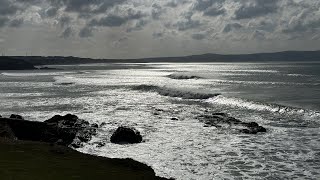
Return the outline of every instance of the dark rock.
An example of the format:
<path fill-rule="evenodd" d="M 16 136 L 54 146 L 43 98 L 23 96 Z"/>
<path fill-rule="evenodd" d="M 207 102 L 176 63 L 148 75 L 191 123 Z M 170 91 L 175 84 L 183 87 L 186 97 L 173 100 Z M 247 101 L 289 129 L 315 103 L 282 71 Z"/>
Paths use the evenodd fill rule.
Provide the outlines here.
<path fill-rule="evenodd" d="M 1 122 L 0 123 L 0 137 L 12 140 L 16 140 L 17 139 L 14 133 L 8 124 Z"/>
<path fill-rule="evenodd" d="M 132 128 L 124 127 L 119 127 L 112 135 L 110 139 L 111 142 L 114 143 L 120 144 L 129 143 L 129 144 L 136 143 L 140 143 L 142 141 L 142 137 L 138 131 Z"/>
<path fill-rule="evenodd" d="M 100 125 L 100 127 L 102 127 L 106 125 L 108 123 L 102 122 Z"/>
<path fill-rule="evenodd" d="M 263 127 L 261 125 L 260 127 L 258 123 L 254 122 L 243 122 L 240 120 L 233 117 L 229 117 L 227 114 L 223 113 L 216 113 L 208 114 L 207 115 L 208 111 L 204 113 L 206 114 L 202 114 L 198 116 L 197 115 L 197 119 L 205 124 L 204 127 L 208 127 L 213 126 L 217 128 L 222 128 L 226 129 L 235 130 L 241 133 L 250 134 L 256 134 L 260 132 L 264 132 L 268 131 Z"/>
<path fill-rule="evenodd" d="M 21 115 L 11 114 L 9 118 L 14 119 L 19 119 L 23 120 L 24 119 Z"/>
<path fill-rule="evenodd" d="M 171 120 L 176 121 L 180 120 L 179 119 L 175 117 L 172 117 Z"/>
<path fill-rule="evenodd" d="M 86 142 L 90 141 L 92 136 L 97 134 L 96 133 L 96 129 L 98 128 L 98 124 L 94 124 L 90 125 L 87 121 L 80 119 L 75 115 L 69 114 L 68 114 L 64 116 L 56 115 L 50 119 L 43 122 L 51 126 L 53 126 L 59 128 L 63 134 L 61 138 L 62 138 L 62 140 L 68 142 L 65 144 L 69 144 L 71 143 L 72 147 L 81 147 L 82 142 Z M 79 142 L 73 142 L 76 138 Z M 70 142 L 71 138 L 73 140 Z"/>
<path fill-rule="evenodd" d="M 99 126 L 97 123 L 93 123 L 92 125 L 91 123 L 91 127 L 96 128 L 100 127 Z"/>
<path fill-rule="evenodd" d="M 96 146 L 96 147 L 100 148 L 98 147 L 101 147 L 105 146 L 105 143 L 103 142 L 98 142 Z"/>
<path fill-rule="evenodd" d="M 212 113 L 212 115 L 219 116 L 227 117 L 228 115 L 225 113 Z"/>
<path fill-rule="evenodd" d="M 8 133 L 11 133 L 9 130 L 12 130 L 12 133 L 18 140 L 39 141 L 45 142 L 67 146 L 72 144 L 72 147 L 81 147 L 84 142 L 90 141 L 91 137 L 96 134 L 96 124 L 92 127 L 87 121 L 80 119 L 74 115 L 68 114 L 64 116 L 57 115 L 48 120 L 41 122 L 29 121 L 21 119 L 18 115 L 11 115 L 10 119 L 6 118 L 1 118 L 0 123 L 0 129 L 5 129 L 7 130 L 2 132 L 3 136 L 8 136 Z"/>
<path fill-rule="evenodd" d="M 156 112 L 155 112 L 152 114 L 157 116 L 161 114 L 157 112 Z"/>

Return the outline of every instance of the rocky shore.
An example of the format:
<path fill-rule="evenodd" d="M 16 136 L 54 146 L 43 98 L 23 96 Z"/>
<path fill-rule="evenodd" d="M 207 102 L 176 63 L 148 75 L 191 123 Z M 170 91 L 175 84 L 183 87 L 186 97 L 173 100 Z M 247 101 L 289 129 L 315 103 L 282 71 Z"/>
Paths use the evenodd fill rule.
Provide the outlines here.
<path fill-rule="evenodd" d="M 77 116 L 69 114 L 63 116 L 57 115 L 43 122 L 27 121 L 21 116 L 12 114 L 9 118 L 4 118 L 0 116 L 0 177 L 7 179 L 102 179 L 166 179 L 156 176 L 152 168 L 146 165 L 130 159 L 113 159 L 83 154 L 72 149 L 81 147 L 83 143 L 88 142 L 95 133 L 99 126 L 78 118 Z M 137 143 L 141 142 L 142 138 L 140 134 L 132 129 L 123 127 L 119 127 L 113 136 L 113 140 L 119 140 L 114 143 Z M 132 134 L 126 135 L 126 133 L 134 133 L 135 137 L 138 141 L 132 138 Z"/>

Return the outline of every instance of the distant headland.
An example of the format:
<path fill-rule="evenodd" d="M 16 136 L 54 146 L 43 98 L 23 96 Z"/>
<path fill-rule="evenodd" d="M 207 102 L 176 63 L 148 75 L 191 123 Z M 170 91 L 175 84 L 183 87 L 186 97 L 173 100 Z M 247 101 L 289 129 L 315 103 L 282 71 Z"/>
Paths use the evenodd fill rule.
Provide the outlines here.
<path fill-rule="evenodd" d="M 234 54 L 230 55 L 214 54 L 207 54 L 186 56 L 176 57 L 156 57 L 152 58 L 130 59 L 100 59 L 84 58 L 76 57 L 68 56 L 70 57 L 56 56 L 4 56 L 0 57 L 0 70 L 10 70 L 33 69 L 38 69 L 34 66 L 49 65 L 79 64 L 98 63 L 147 63 L 170 62 L 180 63 L 203 62 L 265 62 L 274 61 L 284 62 L 294 61 L 292 62 L 301 61 L 320 61 L 320 51 L 285 51 L 281 52 L 267 53 L 245 54 Z"/>

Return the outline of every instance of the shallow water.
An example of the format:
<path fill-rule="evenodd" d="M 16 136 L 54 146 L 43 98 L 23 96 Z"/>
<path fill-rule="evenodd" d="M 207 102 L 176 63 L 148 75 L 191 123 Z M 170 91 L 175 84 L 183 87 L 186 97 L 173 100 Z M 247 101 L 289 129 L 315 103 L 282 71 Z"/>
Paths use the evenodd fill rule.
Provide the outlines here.
<path fill-rule="evenodd" d="M 62 70 L 26 71 L 10 71 L 2 72 L 0 76 L 0 114 L 7 115 L 14 113 L 21 114 L 28 119 L 42 121 L 51 117 L 56 114 L 73 113 L 86 120 L 97 123 L 106 123 L 95 137 L 79 151 L 103 156 L 123 158 L 128 157 L 144 162 L 153 167 L 159 176 L 173 177 L 179 179 L 319 179 L 320 155 L 320 113 L 320 63 L 311 62 L 301 63 L 292 64 L 280 63 L 215 63 L 197 64 L 193 63 L 185 64 L 167 63 L 145 64 L 114 64 L 67 66 L 59 66 Z M 203 127 L 204 123 L 197 121 L 196 116 L 208 111 L 225 112 L 245 122 L 255 121 L 268 129 L 268 133 L 255 135 L 245 135 L 226 129 L 218 129 L 214 127 Z M 139 144 L 131 145 L 116 145 L 108 142 L 112 133 L 119 125 L 126 125 L 136 127 L 141 133 L 145 141 Z M 199 78 L 185 79 L 172 79 L 167 76 L 171 74 L 176 77 L 183 76 L 196 76 Z M 107 144 L 102 147 L 97 147 L 97 143 L 102 141 Z M 177 117 L 179 121 L 172 121 L 171 117 Z"/>

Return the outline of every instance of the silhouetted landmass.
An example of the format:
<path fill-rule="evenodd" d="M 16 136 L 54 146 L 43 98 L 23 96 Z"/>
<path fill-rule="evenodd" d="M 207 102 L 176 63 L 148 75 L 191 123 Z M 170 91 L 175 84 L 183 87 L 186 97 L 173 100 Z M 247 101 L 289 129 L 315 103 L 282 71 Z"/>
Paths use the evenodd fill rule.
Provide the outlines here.
<path fill-rule="evenodd" d="M 0 56 L 0 70 L 23 70 L 36 69 L 33 64 L 22 59 L 17 59 L 13 57 Z"/>
<path fill-rule="evenodd" d="M 22 116 L 12 114 L 9 119 L 0 117 L 0 179 L 32 180 L 37 179 L 110 179 L 118 180 L 125 179 L 150 179 L 159 180 L 167 178 L 157 177 L 153 169 L 145 164 L 129 159 L 113 159 L 83 154 L 67 147 L 73 146 L 71 141 L 75 141 L 79 133 L 84 135 L 79 136 L 80 141 L 86 142 L 91 139 L 92 134 L 99 125 L 89 124 L 87 121 L 79 119 L 77 116 L 69 114 L 64 116 L 57 115 L 43 122 L 24 120 Z"/>
<path fill-rule="evenodd" d="M 179 63 L 198 62 L 257 62 L 280 61 L 320 61 L 320 51 L 285 51 L 283 52 L 268 53 L 246 54 L 225 55 L 217 54 L 208 54 L 196 55 L 177 57 L 160 57 L 152 58 L 130 59 L 99 59 L 83 58 L 75 57 L 49 56 L 45 57 L 41 56 L 21 56 L 1 57 L 0 59 L 4 59 L 8 60 L 12 59 L 13 63 L 17 63 L 17 60 L 21 60 L 24 64 L 25 62 L 31 63 L 27 66 L 31 69 L 30 64 L 34 65 L 56 65 L 77 64 L 100 63 L 144 63 L 167 62 L 175 62 Z M 5 64 L 0 61 L 1 63 L 0 65 Z"/>

